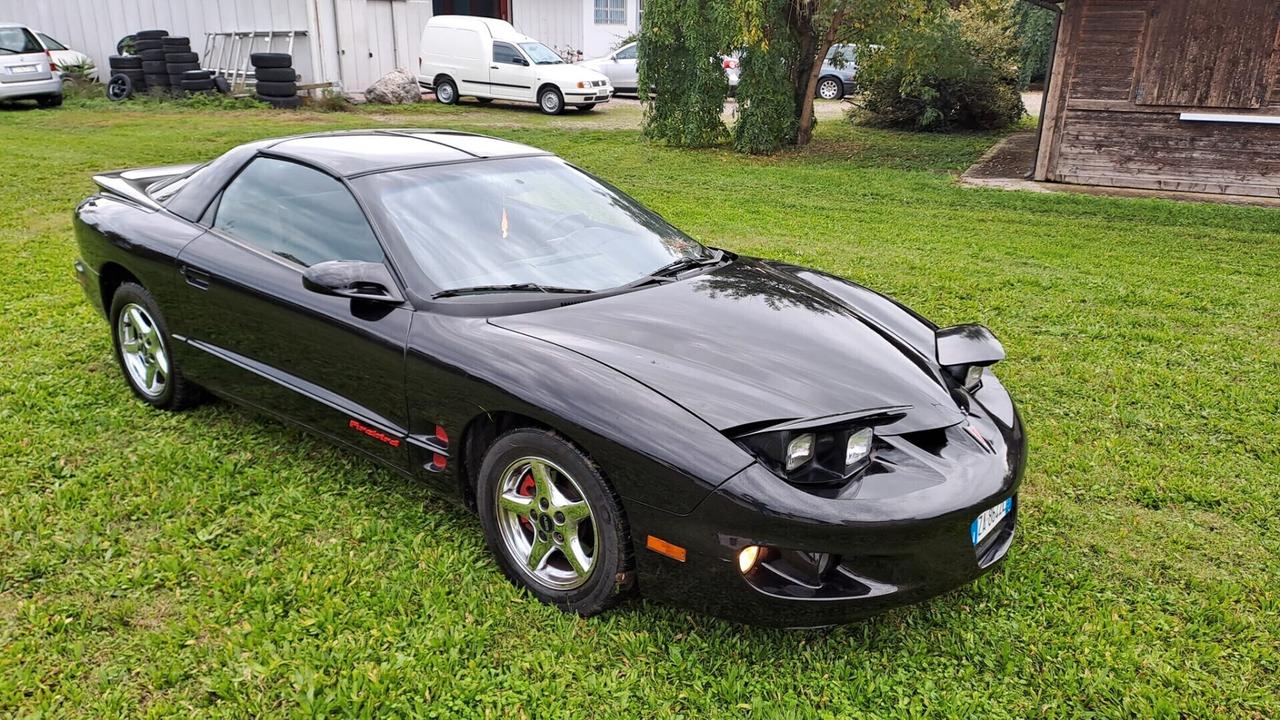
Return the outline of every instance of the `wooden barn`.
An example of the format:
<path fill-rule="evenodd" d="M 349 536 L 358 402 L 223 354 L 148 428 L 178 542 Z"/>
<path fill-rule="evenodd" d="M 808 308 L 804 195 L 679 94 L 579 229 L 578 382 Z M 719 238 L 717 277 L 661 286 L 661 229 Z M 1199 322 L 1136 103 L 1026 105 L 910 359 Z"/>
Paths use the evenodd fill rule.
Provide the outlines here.
<path fill-rule="evenodd" d="M 1060 11 L 1057 40 L 1047 91 L 1034 173 L 1035 180 L 1106 186 L 1272 197 L 1280 197 L 1280 0 L 1027 0 Z"/>

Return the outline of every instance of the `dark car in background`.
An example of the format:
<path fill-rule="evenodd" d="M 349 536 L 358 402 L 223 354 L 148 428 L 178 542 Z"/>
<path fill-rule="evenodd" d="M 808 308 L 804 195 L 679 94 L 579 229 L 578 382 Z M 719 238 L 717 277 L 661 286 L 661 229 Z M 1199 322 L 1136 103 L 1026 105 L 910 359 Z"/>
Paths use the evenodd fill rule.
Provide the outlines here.
<path fill-rule="evenodd" d="M 159 409 L 178 410 L 211 393 L 296 424 L 455 498 L 477 513 L 500 570 L 542 601 L 585 616 L 607 609 L 633 590 L 736 620 L 790 626 L 834 624 L 947 591 L 978 577 L 1004 558 L 1013 540 L 1025 453 L 1024 431 L 1010 396 L 990 367 L 1005 355 L 991 332 L 974 324 L 942 329 L 880 293 L 823 272 L 705 247 L 601 179 L 534 148 L 487 137 L 443 131 L 381 130 L 317 134 L 249 143 L 202 165 L 136 169 L 98 175 L 100 190 L 76 208 L 77 275 L 89 300 L 106 317 L 123 376 L 137 398 Z"/>

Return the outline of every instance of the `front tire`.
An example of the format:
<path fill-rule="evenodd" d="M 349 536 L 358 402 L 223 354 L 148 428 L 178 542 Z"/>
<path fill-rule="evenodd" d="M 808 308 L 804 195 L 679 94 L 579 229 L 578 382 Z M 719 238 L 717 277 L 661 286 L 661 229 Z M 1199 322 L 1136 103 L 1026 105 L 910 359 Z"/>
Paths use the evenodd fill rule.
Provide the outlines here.
<path fill-rule="evenodd" d="M 563 96 L 558 89 L 551 87 L 547 87 L 540 91 L 538 98 L 538 103 L 539 107 L 544 114 L 553 115 L 558 115 L 562 113 L 564 109 L 564 101 Z"/>
<path fill-rule="evenodd" d="M 199 388 L 185 379 L 171 350 L 172 342 L 164 319 L 152 295 L 143 287 L 135 283 L 123 283 L 112 296 L 110 312 L 113 344 L 117 361 L 130 388 L 137 397 L 156 408 L 175 411 L 195 403 L 199 398 Z"/>
<path fill-rule="evenodd" d="M 450 79 L 445 78 L 439 81 L 435 86 L 434 90 L 437 101 L 442 104 L 449 105 L 457 104 L 458 98 L 458 92 L 455 83 Z"/>
<path fill-rule="evenodd" d="M 487 543 L 505 576 L 543 602 L 585 617 L 598 614 L 618 603 L 630 591 L 633 561 L 627 525 L 617 496 L 588 457 L 561 437 L 543 429 L 517 429 L 500 436 L 487 451 L 479 473 L 476 501 Z"/>

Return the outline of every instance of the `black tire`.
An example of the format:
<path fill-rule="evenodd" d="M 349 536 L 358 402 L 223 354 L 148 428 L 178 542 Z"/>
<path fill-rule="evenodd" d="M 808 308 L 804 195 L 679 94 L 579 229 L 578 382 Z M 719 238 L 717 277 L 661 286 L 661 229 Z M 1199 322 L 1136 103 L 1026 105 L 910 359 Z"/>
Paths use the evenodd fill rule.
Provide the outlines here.
<path fill-rule="evenodd" d="M 437 101 L 442 104 L 451 105 L 456 104 L 458 100 L 458 94 L 457 87 L 452 79 L 446 77 L 438 80 L 435 84 L 434 91 Z"/>
<path fill-rule="evenodd" d="M 255 69 L 255 77 L 260 82 L 295 82 L 297 79 L 297 72 L 291 67 L 284 68 L 268 67 Z"/>
<path fill-rule="evenodd" d="M 250 57 L 251 64 L 256 68 L 286 68 L 292 66 L 292 58 L 290 54 L 284 53 L 265 53 L 252 53 Z"/>
<path fill-rule="evenodd" d="M 113 55 L 108 58 L 110 69 L 115 70 L 142 69 L 143 65 L 143 61 L 141 57 L 134 55 Z"/>
<path fill-rule="evenodd" d="M 181 89 L 188 91 L 209 91 L 214 89 L 214 83 L 212 79 L 186 79 L 184 78 L 181 83 Z"/>
<path fill-rule="evenodd" d="M 60 93 L 38 97 L 37 100 L 38 106 L 42 108 L 53 108 L 61 106 L 63 102 L 63 95 Z"/>
<path fill-rule="evenodd" d="M 158 74 L 167 74 L 167 63 L 163 61 L 146 61 L 141 64 L 141 68 L 144 73 L 153 75 Z"/>
<path fill-rule="evenodd" d="M 136 54 L 149 51 L 163 50 L 164 46 L 162 40 L 158 39 L 148 39 L 136 38 L 133 46 Z"/>
<path fill-rule="evenodd" d="M 142 61 L 157 61 L 161 62 L 165 61 L 166 52 L 162 49 L 158 49 L 154 50 L 149 50 L 139 51 L 138 55 Z"/>
<path fill-rule="evenodd" d="M 200 388 L 185 379 L 177 360 L 172 351 L 173 345 L 163 315 L 151 294 L 143 286 L 127 281 L 119 287 L 112 296 L 110 307 L 111 333 L 116 358 L 126 382 L 137 397 L 156 408 L 175 411 L 194 404 L 200 397 Z M 164 375 L 163 387 L 154 393 L 149 392 L 136 381 L 128 368 L 122 346 L 122 330 L 121 315 L 130 305 L 143 310 L 141 316 L 154 323 L 155 335 L 146 334 L 145 348 L 156 357 L 159 352 L 164 353 L 168 370 Z M 142 328 L 126 323 L 141 335 Z M 157 372 L 157 378 L 162 374 Z"/>
<path fill-rule="evenodd" d="M 229 82 L 224 76 L 216 76 L 212 78 L 216 90 L 220 93 L 225 95 L 231 93 L 231 87 Z"/>
<path fill-rule="evenodd" d="M 167 36 L 162 39 L 162 45 L 169 47 L 190 47 L 190 41 L 188 37 L 180 36 Z"/>
<path fill-rule="evenodd" d="M 176 75 L 180 76 L 184 73 L 189 71 L 201 69 L 197 62 L 167 62 L 167 71 L 169 75 Z"/>
<path fill-rule="evenodd" d="M 817 83 L 816 96 L 823 99 L 832 100 L 840 100 L 845 96 L 846 92 L 843 82 L 838 77 L 832 76 L 822 76 Z"/>
<path fill-rule="evenodd" d="M 172 74 L 164 76 L 167 78 L 168 84 L 173 87 L 179 87 L 181 83 L 183 78 L 183 74 Z"/>
<path fill-rule="evenodd" d="M 544 114 L 553 115 L 558 115 L 563 113 L 565 105 L 563 95 L 557 88 L 548 86 L 540 90 L 538 96 L 538 104 L 539 108 Z"/>
<path fill-rule="evenodd" d="M 122 56 L 125 55 L 134 50 L 133 45 L 136 40 L 136 35 L 126 35 L 117 42 L 116 49 L 118 54 Z"/>
<path fill-rule="evenodd" d="M 148 87 L 167 87 L 170 83 L 168 75 L 161 74 L 157 75 L 149 75 L 144 76 L 144 81 Z"/>
<path fill-rule="evenodd" d="M 271 82 L 259 81 L 256 85 L 256 92 L 261 95 L 276 97 L 289 97 L 297 94 L 297 85 L 293 82 Z"/>
<path fill-rule="evenodd" d="M 136 32 L 133 37 L 134 37 L 140 40 L 158 40 L 168 36 L 169 34 L 167 30 L 160 30 L 144 30 Z"/>
<path fill-rule="evenodd" d="M 183 80 L 200 80 L 211 79 L 213 76 L 213 70 L 205 69 L 186 71 L 183 75 Z"/>
<path fill-rule="evenodd" d="M 516 585 L 526 588 L 535 598 L 566 611 L 587 617 L 605 611 L 625 598 L 632 587 L 634 560 L 627 522 L 618 496 L 588 456 L 554 432 L 537 429 L 515 429 L 500 436 L 486 452 L 478 477 L 477 505 L 487 543 L 503 573 Z M 575 502 L 584 501 L 589 509 L 590 529 L 556 514 L 555 506 L 541 507 L 542 492 L 530 486 L 530 514 L 513 527 L 508 520 L 524 511 L 501 517 L 497 501 L 509 471 L 519 472 L 521 462 L 536 457 L 553 466 L 550 476 L 564 497 Z M 538 536 L 549 538 L 563 534 L 546 554 L 545 566 L 561 573 L 577 576 L 577 587 L 556 588 L 529 571 L 525 558 L 515 556 L 507 538 L 517 532 L 530 543 Z M 594 545 L 581 544 L 584 551 L 589 550 L 590 567 L 585 580 L 568 566 L 566 552 L 571 536 L 583 537 L 590 530 Z M 526 478 L 518 487 L 534 483 Z"/>
<path fill-rule="evenodd" d="M 188 51 L 167 51 L 165 57 L 166 62 L 172 64 L 180 64 L 193 63 L 198 65 L 199 61 L 199 57 L 196 53 Z"/>
<path fill-rule="evenodd" d="M 279 97 L 256 95 L 257 99 L 268 104 L 277 109 L 298 109 L 301 105 L 301 98 L 297 96 L 283 97 Z"/>
<path fill-rule="evenodd" d="M 133 80 L 129 76 L 122 73 L 116 73 L 109 78 L 105 88 L 108 99 L 114 102 L 119 102 L 127 99 L 132 96 L 137 89 L 137 87 Z"/>

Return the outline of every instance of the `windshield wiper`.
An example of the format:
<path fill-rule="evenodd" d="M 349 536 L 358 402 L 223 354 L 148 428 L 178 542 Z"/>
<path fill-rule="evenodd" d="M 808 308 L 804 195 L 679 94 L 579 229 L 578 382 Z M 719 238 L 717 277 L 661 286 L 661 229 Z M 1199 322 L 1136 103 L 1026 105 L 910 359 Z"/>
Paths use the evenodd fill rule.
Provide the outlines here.
<path fill-rule="evenodd" d="M 512 292 L 533 292 L 571 294 L 585 294 L 595 292 L 589 289 L 548 286 L 531 283 L 515 283 L 511 284 L 485 285 L 448 289 L 436 292 L 431 296 L 433 299 L 473 294 Z"/>
<path fill-rule="evenodd" d="M 719 263 L 724 257 L 723 251 L 716 250 L 711 256 L 687 257 L 680 258 L 651 272 L 637 282 L 643 283 L 656 279 L 674 277 L 680 273 L 691 269 Z"/>

